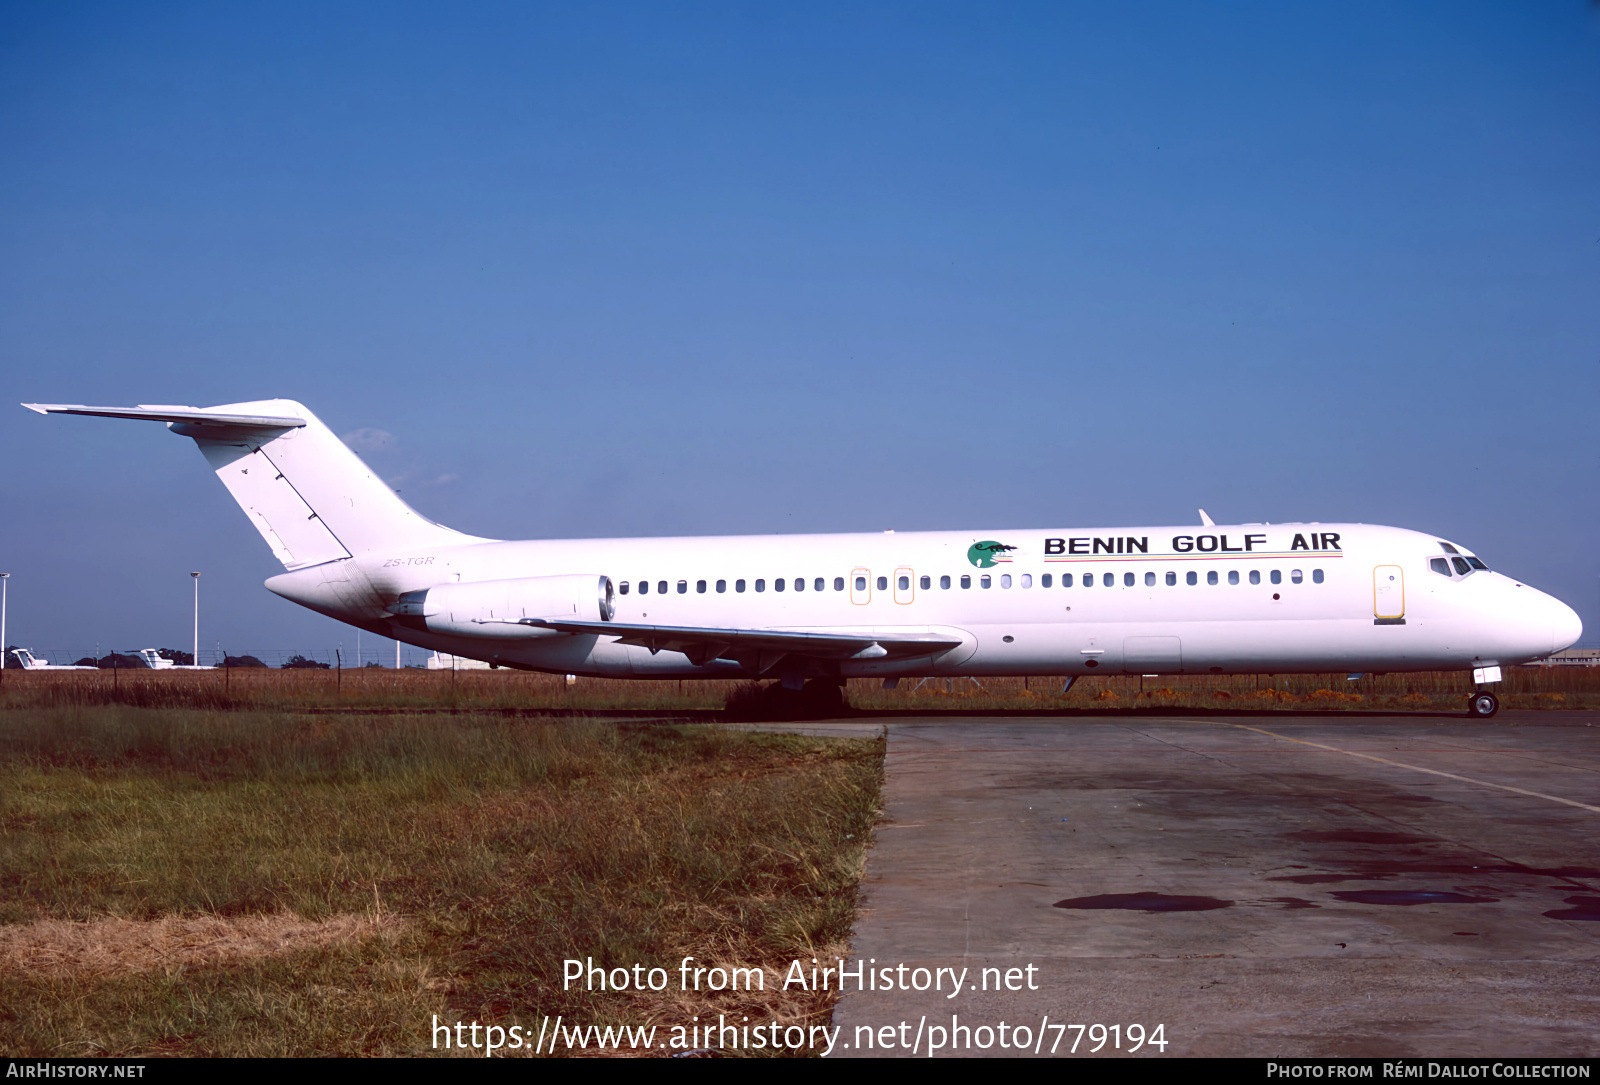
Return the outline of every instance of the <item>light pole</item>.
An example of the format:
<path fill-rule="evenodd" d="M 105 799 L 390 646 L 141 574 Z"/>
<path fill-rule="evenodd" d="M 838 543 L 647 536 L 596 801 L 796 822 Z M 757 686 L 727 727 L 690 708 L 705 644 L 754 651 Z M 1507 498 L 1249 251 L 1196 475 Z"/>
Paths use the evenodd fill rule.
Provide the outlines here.
<path fill-rule="evenodd" d="M 198 666 L 198 583 L 201 573 L 196 571 L 191 573 L 194 585 L 194 613 L 192 665 Z"/>
<path fill-rule="evenodd" d="M 10 573 L 0 573 L 0 670 L 3 670 L 5 664 L 6 642 L 5 630 L 6 626 L 6 589 Z"/>

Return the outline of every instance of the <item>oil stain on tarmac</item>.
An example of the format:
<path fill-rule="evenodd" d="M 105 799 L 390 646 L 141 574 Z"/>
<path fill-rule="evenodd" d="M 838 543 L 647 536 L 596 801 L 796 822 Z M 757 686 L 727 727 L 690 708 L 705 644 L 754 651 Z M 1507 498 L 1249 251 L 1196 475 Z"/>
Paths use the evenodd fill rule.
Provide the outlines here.
<path fill-rule="evenodd" d="M 1067 909 L 1102 910 L 1134 910 L 1148 912 L 1185 912 L 1213 910 L 1233 906 L 1233 901 L 1203 896 L 1185 896 L 1156 893 L 1123 893 L 1071 898 L 1056 902 L 1053 907 Z"/>
<path fill-rule="evenodd" d="M 1546 911 L 1541 914 L 1547 918 L 1570 921 L 1600 921 L 1600 897 L 1576 895 L 1565 898 L 1564 903 L 1575 906 L 1568 909 L 1561 909 Z"/>
<path fill-rule="evenodd" d="M 1499 898 L 1473 896 L 1455 892 L 1439 891 L 1377 890 L 1332 892 L 1330 896 L 1352 903 L 1405 906 L 1424 904 L 1454 904 L 1497 903 Z"/>

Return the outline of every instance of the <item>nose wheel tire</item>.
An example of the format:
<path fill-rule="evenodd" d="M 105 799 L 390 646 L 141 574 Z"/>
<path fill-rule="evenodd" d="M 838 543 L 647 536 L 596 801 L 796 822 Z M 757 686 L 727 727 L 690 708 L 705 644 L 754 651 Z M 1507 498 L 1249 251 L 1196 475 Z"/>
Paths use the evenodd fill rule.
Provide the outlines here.
<path fill-rule="evenodd" d="M 1499 699 L 1491 692 L 1479 692 L 1472 695 L 1469 701 L 1469 715 L 1478 718 L 1486 718 L 1493 717 L 1499 710 Z"/>

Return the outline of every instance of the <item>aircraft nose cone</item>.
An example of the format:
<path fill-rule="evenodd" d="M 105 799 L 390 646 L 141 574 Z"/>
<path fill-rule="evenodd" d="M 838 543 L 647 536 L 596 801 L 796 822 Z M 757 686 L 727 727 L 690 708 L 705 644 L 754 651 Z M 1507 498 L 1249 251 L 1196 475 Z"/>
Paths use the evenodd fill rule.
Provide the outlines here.
<path fill-rule="evenodd" d="M 1552 623 L 1552 640 L 1551 653 L 1560 651 L 1576 643 L 1581 636 L 1583 627 L 1581 620 L 1576 612 L 1564 603 L 1556 602 Z"/>

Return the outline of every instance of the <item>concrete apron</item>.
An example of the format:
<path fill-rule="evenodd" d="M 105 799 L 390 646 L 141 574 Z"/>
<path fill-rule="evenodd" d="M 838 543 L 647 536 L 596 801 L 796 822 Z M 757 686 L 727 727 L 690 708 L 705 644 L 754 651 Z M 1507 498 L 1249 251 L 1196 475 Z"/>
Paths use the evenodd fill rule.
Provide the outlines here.
<path fill-rule="evenodd" d="M 1600 1050 L 1600 899 L 1600 719 L 1592 713 L 1525 713 L 1478 723 L 1459 718 L 1255 715 L 1225 718 L 917 719 L 889 723 L 885 817 L 869 855 L 843 998 L 835 1012 L 838 1056 L 1070 1054 L 1128 1055 L 1135 1034 L 1167 1040 L 1164 1050 L 1146 1041 L 1138 1056 L 1584 1056 Z"/>

